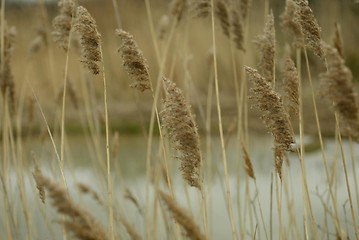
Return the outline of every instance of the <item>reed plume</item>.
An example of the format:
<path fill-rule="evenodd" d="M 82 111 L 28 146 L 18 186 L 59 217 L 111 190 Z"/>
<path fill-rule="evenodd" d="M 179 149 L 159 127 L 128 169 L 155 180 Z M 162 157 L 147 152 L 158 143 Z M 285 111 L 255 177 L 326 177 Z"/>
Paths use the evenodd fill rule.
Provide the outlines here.
<path fill-rule="evenodd" d="M 29 48 L 29 57 L 36 53 L 40 50 L 42 46 L 46 46 L 45 47 L 48 45 L 48 41 L 47 37 L 46 30 L 42 28 L 39 28 L 35 37 L 30 43 Z"/>
<path fill-rule="evenodd" d="M 298 72 L 293 61 L 290 57 L 291 56 L 287 56 L 283 73 L 283 80 L 284 86 L 285 96 L 284 100 L 288 110 L 289 115 L 292 116 L 298 116 L 299 112 L 299 81 L 300 81 Z"/>
<path fill-rule="evenodd" d="M 243 29 L 242 18 L 240 12 L 238 8 L 232 7 L 230 13 L 230 23 L 231 37 L 234 42 L 236 45 L 237 49 L 245 51 L 244 50 L 244 36 Z"/>
<path fill-rule="evenodd" d="M 157 36 L 159 40 L 164 40 L 166 35 L 167 34 L 170 27 L 170 20 L 169 16 L 165 14 L 160 18 L 157 29 Z"/>
<path fill-rule="evenodd" d="M 168 129 L 168 137 L 173 144 L 177 154 L 174 157 L 181 161 L 180 169 L 183 177 L 187 182 L 191 186 L 201 189 L 202 182 L 201 175 L 202 157 L 201 157 L 199 136 L 197 126 L 191 113 L 191 107 L 186 101 L 181 90 L 177 87 L 175 83 L 170 80 L 164 78 L 163 81 L 165 89 L 165 95 L 164 106 L 161 116 L 163 127 Z"/>
<path fill-rule="evenodd" d="M 172 216 L 175 220 L 182 228 L 185 231 L 186 235 L 189 239 L 196 240 L 202 240 L 206 239 L 204 235 L 205 234 L 202 234 L 199 228 L 194 221 L 190 214 L 177 203 L 171 196 L 166 193 L 162 191 L 159 192 L 159 193 L 162 199 L 167 206 Z"/>
<path fill-rule="evenodd" d="M 75 12 L 76 5 L 74 1 L 72 0 L 60 0 L 58 3 L 60 14 L 54 18 L 53 23 L 52 21 L 53 28 L 52 35 L 55 42 L 58 46 L 62 48 L 66 51 L 68 50 L 69 39 L 70 33 L 72 26 L 72 20 L 74 16 Z"/>
<path fill-rule="evenodd" d="M 252 178 L 254 180 L 256 179 L 253 167 L 252 162 L 250 158 L 249 154 L 246 147 L 242 141 L 241 140 L 242 153 L 243 151 L 244 164 L 245 170 L 248 176 Z"/>
<path fill-rule="evenodd" d="M 102 57 L 100 49 L 100 35 L 97 29 L 96 23 L 85 7 L 79 6 L 76 10 L 76 21 L 74 26 L 75 30 L 79 33 L 80 37 L 80 42 L 82 49 L 82 61 L 85 66 L 92 74 L 96 75 L 100 73 L 100 68 L 98 64 L 102 61 Z"/>
<path fill-rule="evenodd" d="M 256 106 L 262 111 L 262 118 L 264 123 L 271 133 L 274 139 L 275 145 L 279 147 L 280 149 L 288 151 L 292 151 L 293 146 L 295 139 L 291 130 L 290 126 L 288 113 L 286 112 L 284 107 L 283 102 L 279 94 L 274 91 L 271 85 L 264 77 L 259 74 L 257 70 L 249 67 L 245 67 L 246 72 L 249 76 L 250 81 L 253 83 L 253 87 L 251 89 L 252 94 L 251 98 L 257 102 Z"/>
<path fill-rule="evenodd" d="M 303 32 L 302 27 L 300 22 L 299 7 L 294 1 L 295 0 L 286 0 L 285 9 L 281 16 L 280 15 L 281 22 L 281 26 L 292 35 L 294 36 L 293 45 L 298 48 L 303 47 Z"/>
<path fill-rule="evenodd" d="M 224 0 L 217 0 L 215 3 L 215 14 L 216 16 L 219 20 L 223 33 L 229 38 L 230 38 L 230 17 L 228 7 L 228 3 Z"/>
<path fill-rule="evenodd" d="M 209 16 L 211 12 L 211 1 L 209 0 L 192 0 L 190 6 L 190 10 L 192 17 L 197 18 L 205 18 Z"/>
<path fill-rule="evenodd" d="M 246 21 L 249 11 L 249 10 L 251 6 L 252 0 L 240 0 L 240 4 L 241 16 L 243 21 Z"/>
<path fill-rule="evenodd" d="M 0 73 L 0 86 L 3 97 L 8 99 L 9 106 L 11 111 L 15 111 L 15 87 L 14 78 L 11 66 L 12 54 L 13 54 L 14 44 L 16 33 L 15 27 L 9 27 L 5 21 L 3 32 L 3 53 L 1 54 L 0 61 L 1 66 Z"/>
<path fill-rule="evenodd" d="M 271 10 L 271 13 L 267 15 L 267 17 L 265 25 L 263 34 L 258 36 L 254 42 L 258 46 L 258 50 L 260 54 L 259 64 L 258 64 L 262 75 L 268 82 L 273 83 L 274 81 L 274 74 L 275 50 L 275 46 L 276 42 L 275 38 L 274 19 L 273 13 Z"/>
<path fill-rule="evenodd" d="M 57 183 L 56 183 L 49 178 L 43 175 L 42 171 L 38 171 L 35 176 L 35 180 L 37 185 L 42 186 L 49 192 L 49 196 L 52 200 L 52 204 L 57 210 L 57 211 L 66 217 L 61 221 L 67 229 L 71 231 L 78 239 L 89 240 L 103 240 L 108 239 L 106 232 L 102 227 L 91 214 L 91 213 L 81 208 L 76 204 L 72 201 L 64 187 Z"/>
<path fill-rule="evenodd" d="M 121 29 L 117 29 L 116 32 L 117 36 L 121 39 L 122 43 L 118 51 L 121 55 L 123 61 L 123 65 L 129 76 L 134 82 L 130 87 L 135 88 L 141 92 L 152 88 L 151 85 L 149 73 L 149 68 L 147 62 L 142 53 L 142 52 L 133 38 L 131 34 Z"/>
<path fill-rule="evenodd" d="M 40 168 L 38 164 L 34 158 L 35 167 L 33 172 L 33 176 L 35 180 L 36 184 L 36 188 L 38 189 L 39 197 L 41 201 L 41 202 L 45 204 L 46 196 L 45 189 L 44 185 L 41 184 L 41 181 L 39 181 L 39 178 L 41 178 L 42 173 Z"/>
<path fill-rule="evenodd" d="M 353 86 L 352 79 L 352 74 L 349 68 L 345 64 L 337 49 L 326 44 L 324 46 L 328 67 L 327 72 L 321 74 L 321 84 L 322 92 L 328 99 L 334 110 L 339 114 L 342 130 L 344 134 L 350 136 L 357 141 L 359 141 L 359 115 L 358 98 Z"/>
<path fill-rule="evenodd" d="M 89 194 L 99 205 L 104 206 L 104 202 L 99 194 L 90 186 L 84 183 L 78 182 L 77 185 L 78 190 L 83 194 Z"/>
<path fill-rule="evenodd" d="M 286 6 L 285 11 L 282 15 L 282 25 L 288 29 L 295 35 L 296 41 L 300 47 L 305 46 L 312 50 L 318 57 L 323 58 L 324 54 L 323 49 L 321 43 L 320 28 L 314 15 L 309 5 L 307 0 L 286 0 Z"/>
<path fill-rule="evenodd" d="M 135 229 L 133 225 L 128 222 L 125 218 L 121 218 L 120 221 L 124 226 L 130 238 L 130 239 L 135 240 L 140 240 L 142 239 L 140 235 L 136 229 Z"/>
<path fill-rule="evenodd" d="M 275 162 L 274 160 L 275 168 L 275 169 L 280 179 L 282 180 L 282 169 L 284 158 L 284 153 L 283 149 L 282 149 L 277 145 L 275 145 L 274 148 L 274 156 Z"/>

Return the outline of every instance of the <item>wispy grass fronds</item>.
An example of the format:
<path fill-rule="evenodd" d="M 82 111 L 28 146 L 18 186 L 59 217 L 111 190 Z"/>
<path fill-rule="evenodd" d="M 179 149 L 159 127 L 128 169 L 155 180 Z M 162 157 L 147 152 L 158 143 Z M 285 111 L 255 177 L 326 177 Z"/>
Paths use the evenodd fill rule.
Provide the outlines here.
<path fill-rule="evenodd" d="M 48 44 L 48 42 L 47 35 L 45 29 L 41 28 L 39 28 L 36 33 L 37 33 L 34 39 L 30 42 L 29 49 L 29 56 L 31 56 L 39 51 L 44 45 L 45 48 Z"/>
<path fill-rule="evenodd" d="M 355 92 L 352 80 L 352 74 L 349 68 L 345 64 L 337 49 L 326 44 L 324 46 L 328 67 L 327 72 L 321 74 L 321 85 L 323 94 L 328 97 L 329 102 L 332 106 L 334 111 L 338 112 L 340 117 L 343 134 L 350 136 L 357 141 L 359 141 L 359 110 L 357 93 Z"/>
<path fill-rule="evenodd" d="M 293 45 L 298 48 L 303 46 L 303 32 L 302 27 L 300 21 L 300 17 L 299 13 L 300 11 L 299 6 L 293 1 L 295 0 L 286 0 L 286 2 L 285 9 L 283 13 L 280 17 L 281 21 L 281 26 L 287 31 L 294 36 Z"/>
<path fill-rule="evenodd" d="M 243 142 L 241 142 L 242 152 L 243 152 L 244 164 L 245 170 L 248 176 L 255 180 L 256 179 L 253 167 L 252 162 L 250 158 L 249 154 L 246 147 Z"/>
<path fill-rule="evenodd" d="M 295 0 L 299 7 L 299 11 L 300 23 L 302 27 L 304 37 L 306 42 L 305 41 L 306 46 L 310 48 L 318 57 L 323 58 L 324 54 L 323 49 L 321 43 L 321 38 L 320 34 L 321 30 L 315 17 L 311 8 L 309 7 L 308 0 Z"/>
<path fill-rule="evenodd" d="M 49 192 L 49 196 L 52 200 L 52 204 L 57 210 L 57 211 L 66 217 L 61 221 L 67 229 L 71 231 L 78 239 L 86 240 L 90 239 L 95 240 L 104 240 L 108 239 L 106 232 L 100 224 L 96 220 L 91 213 L 83 209 L 72 201 L 64 187 L 57 183 L 56 183 L 49 178 L 43 175 L 40 170 L 35 176 L 35 180 L 37 185 L 42 186 Z"/>
<path fill-rule="evenodd" d="M 258 36 L 254 41 L 258 47 L 258 49 L 260 56 L 259 63 L 258 65 L 263 77 L 269 82 L 272 83 L 274 82 L 274 73 L 275 51 L 275 46 L 276 42 L 275 37 L 274 18 L 272 10 L 271 13 L 267 15 L 266 21 L 264 29 L 263 34 Z"/>
<path fill-rule="evenodd" d="M 283 73 L 283 81 L 285 94 L 284 99 L 286 105 L 290 116 L 298 116 L 299 112 L 299 81 L 300 81 L 298 72 L 293 61 L 290 57 L 291 56 L 287 56 Z"/>
<path fill-rule="evenodd" d="M 242 19 L 239 9 L 235 7 L 232 7 L 230 13 L 230 23 L 231 37 L 236 45 L 237 49 L 245 51 L 244 50 L 244 35 Z"/>
<path fill-rule="evenodd" d="M 243 21 L 246 21 L 249 11 L 251 6 L 252 0 L 240 0 L 240 4 L 241 16 Z"/>
<path fill-rule="evenodd" d="M 1 91 L 3 96 L 8 98 L 9 105 L 12 111 L 15 109 L 15 88 L 14 77 L 11 66 L 11 62 L 14 48 L 14 44 L 16 33 L 15 27 L 9 27 L 5 21 L 3 32 L 4 32 L 3 39 L 3 59 L 1 56 L 0 61 L 1 66 L 0 73 L 0 85 Z"/>
<path fill-rule="evenodd" d="M 89 194 L 96 202 L 102 206 L 104 206 L 104 202 L 99 194 L 90 186 L 84 183 L 80 182 L 78 182 L 77 185 L 78 190 L 83 194 Z"/>
<path fill-rule="evenodd" d="M 215 3 L 215 14 L 216 16 L 219 20 L 223 33 L 229 38 L 230 38 L 230 17 L 229 13 L 228 4 L 225 0 L 217 0 Z"/>
<path fill-rule="evenodd" d="M 202 240 L 206 239 L 203 233 L 202 234 L 199 228 L 189 213 L 184 209 L 168 194 L 162 191 L 160 191 L 160 195 L 162 199 L 167 206 L 172 216 L 178 224 L 182 227 L 186 234 L 186 235 L 189 239 L 196 240 Z"/>
<path fill-rule="evenodd" d="M 123 65 L 129 76 L 135 82 L 130 86 L 142 92 L 146 90 L 151 89 L 151 85 L 149 73 L 149 68 L 147 62 L 142 53 L 136 42 L 131 34 L 121 29 L 117 29 L 116 32 L 117 36 L 121 39 L 122 43 L 118 51 L 121 55 L 123 61 Z"/>
<path fill-rule="evenodd" d="M 183 17 L 184 16 L 188 6 L 188 0 L 173 0 L 170 2 L 169 9 L 170 16 L 177 20 L 179 22 Z"/>
<path fill-rule="evenodd" d="M 96 22 L 85 7 L 79 6 L 76 11 L 76 20 L 74 28 L 79 33 L 80 37 L 80 42 L 82 49 L 82 61 L 87 69 L 93 74 L 96 75 L 100 73 L 100 69 L 99 64 L 102 60 L 100 49 L 100 35 L 97 29 Z"/>
<path fill-rule="evenodd" d="M 252 94 L 251 98 L 255 100 L 257 104 L 255 105 L 263 112 L 262 117 L 263 121 L 266 126 L 270 131 L 274 139 L 275 145 L 279 147 L 280 149 L 288 151 L 292 151 L 293 146 L 292 146 L 295 141 L 295 139 L 291 130 L 290 126 L 288 113 L 285 110 L 284 105 L 282 99 L 279 94 L 274 91 L 272 87 L 263 76 L 260 75 L 257 70 L 249 67 L 245 67 L 246 72 L 249 76 L 249 80 L 253 83 L 253 87 L 251 89 Z"/>
<path fill-rule="evenodd" d="M 39 197 L 41 201 L 41 202 L 45 204 L 46 196 L 44 185 L 41 184 L 41 181 L 39 181 L 39 178 L 41 178 L 42 173 L 40 168 L 37 162 L 35 160 L 35 167 L 33 172 L 33 176 L 35 180 L 36 184 L 36 188 L 38 189 Z"/>
<path fill-rule="evenodd" d="M 129 223 L 126 219 L 122 218 L 121 218 L 120 222 L 123 224 L 130 238 L 130 239 L 135 240 L 140 240 L 142 239 L 140 235 L 133 225 Z"/>
<path fill-rule="evenodd" d="M 180 160 L 181 163 L 180 168 L 182 175 L 189 185 L 201 189 L 202 182 L 201 173 L 202 159 L 200 149 L 200 140 L 196 123 L 191 112 L 191 108 L 185 99 L 182 91 L 177 87 L 175 83 L 170 80 L 164 78 L 163 81 L 166 93 L 165 94 L 164 106 L 160 116 L 161 116 L 163 127 L 168 129 L 168 137 L 173 144 L 176 151 L 175 157 Z"/>
<path fill-rule="evenodd" d="M 340 56 L 344 59 L 344 49 L 342 36 L 341 31 L 340 25 L 336 22 L 335 25 L 335 30 L 333 38 L 333 45 L 337 50 Z"/>
<path fill-rule="evenodd" d="M 57 43 L 59 47 L 63 48 L 66 51 L 68 47 L 69 41 L 69 37 L 72 26 L 72 18 L 74 17 L 76 5 L 74 1 L 72 0 L 60 0 L 58 4 L 58 5 L 60 9 L 60 14 L 54 18 L 53 23 L 52 21 L 53 28 L 52 35 L 54 39 L 55 43 Z"/>
<path fill-rule="evenodd" d="M 192 0 L 190 5 L 190 9 L 192 17 L 197 18 L 205 18 L 209 16 L 211 11 L 211 1 L 209 0 Z"/>

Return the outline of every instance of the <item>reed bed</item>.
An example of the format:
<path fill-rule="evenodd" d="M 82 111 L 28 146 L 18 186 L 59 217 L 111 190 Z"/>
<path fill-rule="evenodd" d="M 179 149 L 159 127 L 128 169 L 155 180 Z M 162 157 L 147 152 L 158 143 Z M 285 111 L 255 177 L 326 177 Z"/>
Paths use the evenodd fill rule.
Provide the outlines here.
<path fill-rule="evenodd" d="M 310 3 L 306 0 L 264 1 L 205 0 L 139 1 L 91 1 L 59 0 L 57 4 L 40 1 L 26 5 L 1 3 L 0 110 L 0 232 L 3 239 L 264 239 L 359 239 L 359 190 L 358 169 L 359 109 L 357 93 L 359 60 L 357 48 L 352 46 L 359 38 L 357 33 L 352 33 L 348 21 L 359 20 L 358 3 Z M 26 12 L 27 22 L 17 16 Z M 333 15 L 328 21 L 327 10 Z"/>

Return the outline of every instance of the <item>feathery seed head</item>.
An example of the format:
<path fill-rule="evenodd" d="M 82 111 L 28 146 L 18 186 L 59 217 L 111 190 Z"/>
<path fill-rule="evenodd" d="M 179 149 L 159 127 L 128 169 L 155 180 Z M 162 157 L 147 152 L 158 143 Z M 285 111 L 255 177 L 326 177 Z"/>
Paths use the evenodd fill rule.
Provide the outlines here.
<path fill-rule="evenodd" d="M 215 14 L 219 20 L 223 33 L 228 37 L 230 37 L 230 20 L 228 7 L 228 3 L 224 0 L 217 0 L 215 4 Z"/>
<path fill-rule="evenodd" d="M 294 116 L 298 116 L 299 112 L 299 81 L 300 81 L 298 72 L 292 59 L 288 56 L 285 61 L 285 67 L 283 73 L 283 79 L 285 95 L 285 103 L 290 114 L 291 117 L 292 113 Z"/>
<path fill-rule="evenodd" d="M 123 65 L 128 74 L 135 82 L 130 86 L 142 92 L 146 90 L 151 89 L 151 85 L 149 73 L 149 68 L 147 62 L 142 53 L 142 52 L 133 38 L 133 36 L 124 30 L 119 29 L 115 31 L 117 35 L 122 41 L 122 44 L 118 50 L 122 57 L 123 61 Z"/>
<path fill-rule="evenodd" d="M 101 45 L 100 35 L 97 29 L 95 21 L 85 7 L 79 6 L 76 11 L 76 20 L 74 28 L 79 33 L 80 37 L 80 42 L 82 49 L 82 61 L 87 69 L 92 73 L 96 75 L 100 73 L 100 68 L 98 64 L 102 62 L 102 58 L 100 50 L 100 43 Z"/>
<path fill-rule="evenodd" d="M 161 113 L 162 123 L 164 128 L 168 129 L 168 137 L 174 145 L 177 154 L 175 157 L 180 160 L 181 164 L 180 169 L 183 177 L 189 185 L 201 189 L 202 182 L 201 175 L 201 164 L 202 159 L 200 149 L 199 135 L 196 124 L 191 113 L 191 106 L 186 102 L 182 92 L 176 85 L 175 83 L 167 79 L 164 79 L 164 84 L 166 93 L 164 103 L 164 108 Z"/>

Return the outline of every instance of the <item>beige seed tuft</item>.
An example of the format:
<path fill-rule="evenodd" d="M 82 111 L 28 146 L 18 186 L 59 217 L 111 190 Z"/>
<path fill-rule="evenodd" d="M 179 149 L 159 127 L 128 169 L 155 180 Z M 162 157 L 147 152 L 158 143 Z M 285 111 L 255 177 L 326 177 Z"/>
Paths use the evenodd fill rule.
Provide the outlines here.
<path fill-rule="evenodd" d="M 149 73 L 149 68 L 147 62 L 142 53 L 142 52 L 133 38 L 131 34 L 121 29 L 117 29 L 116 32 L 117 36 L 122 40 L 122 44 L 118 51 L 121 55 L 123 60 L 123 65 L 128 74 L 135 82 L 130 86 L 142 92 L 146 90 L 151 89 L 151 85 Z"/>

